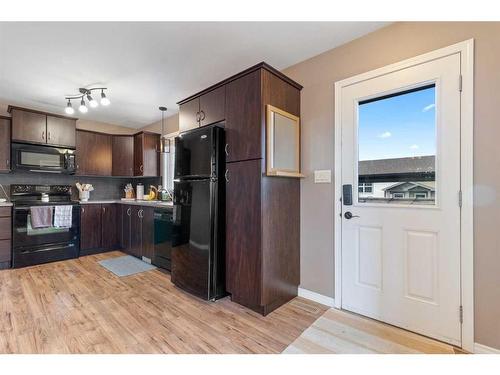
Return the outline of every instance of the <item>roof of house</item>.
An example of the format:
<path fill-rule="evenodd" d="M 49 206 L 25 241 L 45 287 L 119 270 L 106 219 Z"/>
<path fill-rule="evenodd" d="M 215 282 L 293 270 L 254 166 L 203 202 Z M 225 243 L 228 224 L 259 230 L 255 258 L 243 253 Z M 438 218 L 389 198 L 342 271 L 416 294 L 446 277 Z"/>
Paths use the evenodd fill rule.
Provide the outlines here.
<path fill-rule="evenodd" d="M 383 190 L 391 190 L 396 189 L 399 191 L 406 191 L 414 189 L 418 187 L 431 191 L 435 191 L 435 186 L 434 181 L 430 181 L 428 182 L 399 182 L 395 184 L 382 189 Z"/>
<path fill-rule="evenodd" d="M 435 173 L 435 156 L 431 156 L 426 156 L 412 157 L 388 159 L 371 160 L 359 161 L 359 175 L 384 175 L 418 173 Z"/>

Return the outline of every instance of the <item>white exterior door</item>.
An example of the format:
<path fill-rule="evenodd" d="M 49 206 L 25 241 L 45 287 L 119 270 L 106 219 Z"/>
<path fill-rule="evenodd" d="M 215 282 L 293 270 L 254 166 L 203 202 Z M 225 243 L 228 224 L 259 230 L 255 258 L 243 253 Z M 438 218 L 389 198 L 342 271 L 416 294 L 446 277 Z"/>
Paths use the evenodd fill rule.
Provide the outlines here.
<path fill-rule="evenodd" d="M 460 54 L 456 53 L 441 58 L 362 81 L 342 88 L 340 102 L 341 113 L 342 203 L 341 276 L 342 308 L 456 345 L 461 345 L 460 234 L 460 208 L 459 203 L 460 181 Z M 353 191 L 350 203 L 348 191 Z"/>

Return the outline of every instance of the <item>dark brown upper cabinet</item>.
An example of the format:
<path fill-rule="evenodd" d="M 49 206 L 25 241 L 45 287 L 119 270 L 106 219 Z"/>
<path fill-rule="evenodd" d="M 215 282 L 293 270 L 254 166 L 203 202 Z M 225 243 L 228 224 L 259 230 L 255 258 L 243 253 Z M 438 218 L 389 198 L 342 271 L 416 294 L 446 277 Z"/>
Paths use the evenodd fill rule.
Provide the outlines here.
<path fill-rule="evenodd" d="M 10 172 L 10 151 L 11 129 L 11 122 L 10 118 L 0 116 L 0 172 Z"/>
<path fill-rule="evenodd" d="M 134 176 L 134 136 L 128 136 L 116 135 L 112 137 L 112 172 L 113 176 Z"/>
<path fill-rule="evenodd" d="M 76 155 L 77 169 L 76 174 L 83 176 L 111 176 L 112 172 L 112 137 L 111 135 L 81 130 L 76 130 Z"/>
<path fill-rule="evenodd" d="M 194 99 L 186 102 L 180 105 L 179 112 L 179 131 L 182 132 L 195 128 L 199 127 L 199 97 Z"/>
<path fill-rule="evenodd" d="M 64 118 L 51 116 L 47 115 L 47 143 L 53 145 L 63 146 L 73 148 L 76 146 L 76 121 L 71 119 Z"/>
<path fill-rule="evenodd" d="M 222 86 L 207 93 L 201 96 L 200 97 L 200 111 L 199 115 L 200 121 L 200 126 L 204 126 L 219 122 L 225 120 L 225 86 Z"/>
<path fill-rule="evenodd" d="M 159 176 L 159 169 L 160 165 L 159 154 L 159 148 L 160 138 L 159 134 L 144 132 L 134 135 L 134 176 L 154 177 Z"/>
<path fill-rule="evenodd" d="M 76 142 L 75 137 L 76 119 L 23 108 L 9 106 L 8 110 L 12 116 L 12 141 L 17 142 L 44 144 L 63 147 L 75 148 Z"/>
<path fill-rule="evenodd" d="M 225 119 L 225 105 L 226 101 L 225 86 L 221 86 L 204 94 L 192 99 L 187 99 L 178 103 L 180 104 L 179 113 L 179 131 L 181 132 L 202 126 L 208 125 L 222 121 Z"/>
<path fill-rule="evenodd" d="M 45 144 L 47 143 L 47 137 L 46 116 L 45 114 L 30 112 L 18 109 L 11 109 L 12 119 L 12 140 L 14 141 L 34 143 Z"/>
<path fill-rule="evenodd" d="M 237 161 L 261 158 L 263 156 L 262 143 L 262 118 L 261 105 L 262 101 L 261 90 L 261 71 L 257 70 L 231 82 L 226 85 L 226 158 L 227 162 Z"/>

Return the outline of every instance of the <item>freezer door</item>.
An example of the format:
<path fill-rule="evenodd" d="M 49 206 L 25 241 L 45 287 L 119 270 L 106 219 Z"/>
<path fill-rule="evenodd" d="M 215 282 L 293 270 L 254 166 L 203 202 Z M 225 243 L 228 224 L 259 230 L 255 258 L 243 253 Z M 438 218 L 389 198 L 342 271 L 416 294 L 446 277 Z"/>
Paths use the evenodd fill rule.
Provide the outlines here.
<path fill-rule="evenodd" d="M 194 177 L 199 178 L 210 177 L 212 173 L 213 153 L 214 153 L 213 140 L 214 134 L 213 127 L 208 127 L 194 130 L 183 134 L 175 138 L 175 178 L 180 179 Z"/>
<path fill-rule="evenodd" d="M 213 232 L 211 183 L 209 179 L 204 180 L 196 180 L 175 182 L 174 189 L 174 202 L 172 236 L 172 261 L 171 280 L 177 286 L 204 299 L 210 299 L 210 266 L 213 253 Z"/>

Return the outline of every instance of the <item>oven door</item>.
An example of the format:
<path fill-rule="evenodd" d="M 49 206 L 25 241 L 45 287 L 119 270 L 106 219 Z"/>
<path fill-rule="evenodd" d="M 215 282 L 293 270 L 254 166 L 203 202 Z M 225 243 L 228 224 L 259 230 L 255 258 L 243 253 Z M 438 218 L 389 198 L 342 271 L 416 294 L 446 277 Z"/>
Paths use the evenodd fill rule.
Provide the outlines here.
<path fill-rule="evenodd" d="M 31 225 L 30 207 L 19 206 L 14 207 L 13 228 L 13 248 L 20 250 L 29 249 L 45 245 L 75 242 L 79 242 L 80 230 L 80 209 L 79 205 L 73 205 L 72 214 L 72 226 L 69 228 L 63 228 L 51 227 L 34 229 Z"/>
<path fill-rule="evenodd" d="M 74 150 L 47 146 L 41 146 L 13 143 L 12 148 L 13 168 L 19 170 L 23 170 L 35 172 L 60 173 L 73 174 L 75 171 L 75 157 Z"/>

